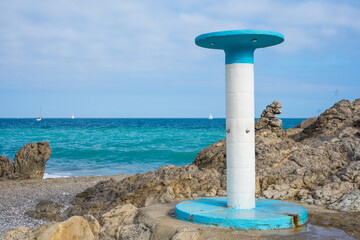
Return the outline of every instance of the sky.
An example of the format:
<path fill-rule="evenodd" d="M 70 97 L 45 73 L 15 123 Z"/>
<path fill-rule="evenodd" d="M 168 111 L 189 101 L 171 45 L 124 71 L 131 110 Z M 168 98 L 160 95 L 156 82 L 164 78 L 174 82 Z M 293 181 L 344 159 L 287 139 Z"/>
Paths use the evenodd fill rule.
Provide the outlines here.
<path fill-rule="evenodd" d="M 12 117 L 29 118 L 37 117 L 41 107 L 43 118 L 65 117 L 126 118 L 205 118 L 211 113 L 216 118 L 225 118 L 225 82 L 224 51 L 199 48 L 194 42 L 195 37 L 206 32 L 242 29 L 258 29 L 276 31 L 285 35 L 285 41 L 277 46 L 256 50 L 255 55 L 255 116 L 259 117 L 263 109 L 275 99 L 283 104 L 281 118 L 304 118 L 316 116 L 342 99 L 354 100 L 360 97 L 360 2 L 356 0 L 297 1 L 279 0 L 258 0 L 254 1 L 228 0 L 219 1 L 187 0 L 178 1 L 114 0 L 99 1 L 59 0 L 55 1 L 25 0 L 8 1 L 0 0 L 0 118 Z"/>

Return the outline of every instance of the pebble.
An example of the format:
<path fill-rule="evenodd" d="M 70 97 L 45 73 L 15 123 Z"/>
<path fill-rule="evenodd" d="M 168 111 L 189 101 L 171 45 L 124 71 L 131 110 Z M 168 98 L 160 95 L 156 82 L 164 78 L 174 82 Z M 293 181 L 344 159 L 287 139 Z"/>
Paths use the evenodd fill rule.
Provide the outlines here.
<path fill-rule="evenodd" d="M 113 176 L 100 176 L 86 177 L 52 178 L 37 180 L 33 179 L 27 180 L 14 180 L 0 181 L 0 236 L 8 230 L 15 227 L 25 226 L 31 228 L 45 223 L 45 221 L 33 219 L 27 216 L 26 212 L 33 209 L 39 201 L 45 199 L 57 202 L 68 207 L 71 201 L 75 195 L 83 191 L 87 188 L 93 186 L 100 181 L 108 180 L 112 177 L 118 181 L 129 175 L 117 175 Z"/>

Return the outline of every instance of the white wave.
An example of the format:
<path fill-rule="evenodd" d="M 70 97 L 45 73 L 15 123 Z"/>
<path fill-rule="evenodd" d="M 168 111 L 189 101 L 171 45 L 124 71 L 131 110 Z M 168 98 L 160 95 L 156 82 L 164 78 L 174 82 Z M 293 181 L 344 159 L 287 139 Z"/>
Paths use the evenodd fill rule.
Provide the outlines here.
<path fill-rule="evenodd" d="M 43 179 L 50 178 L 62 178 L 71 177 L 70 175 L 62 174 L 61 173 L 57 174 L 52 174 L 44 173 Z"/>

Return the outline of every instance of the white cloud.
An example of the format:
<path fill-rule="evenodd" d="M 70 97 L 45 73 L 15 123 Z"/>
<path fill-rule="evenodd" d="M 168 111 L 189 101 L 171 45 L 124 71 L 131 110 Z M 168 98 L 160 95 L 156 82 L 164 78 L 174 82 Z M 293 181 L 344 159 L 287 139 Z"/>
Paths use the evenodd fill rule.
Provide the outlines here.
<path fill-rule="evenodd" d="M 343 35 L 344 30 L 349 30 L 358 37 L 360 29 L 360 10 L 342 2 L 316 1 L 276 1 L 272 0 L 246 1 L 182 1 L 178 3 L 163 1 L 107 1 L 103 2 L 93 1 L 4 1 L 0 3 L 1 12 L 0 17 L 0 63 L 3 67 L 2 72 L 0 66 L 0 81 L 5 81 L 6 66 L 34 72 L 26 81 L 43 77 L 52 71 L 61 73 L 59 78 L 66 76 L 74 82 L 85 81 L 88 76 L 101 75 L 105 72 L 125 77 L 129 75 L 146 74 L 158 74 L 163 71 L 179 73 L 187 70 L 192 72 L 196 63 L 207 61 L 215 53 L 197 48 L 193 42 L 196 35 L 210 31 L 245 28 L 260 28 L 280 31 L 286 35 L 284 46 L 273 49 L 284 54 L 296 54 L 303 51 L 321 51 L 335 43 L 339 37 L 346 46 L 346 35 Z M 24 77 L 16 80 L 23 83 Z M 50 79 L 46 84 L 52 85 Z"/>

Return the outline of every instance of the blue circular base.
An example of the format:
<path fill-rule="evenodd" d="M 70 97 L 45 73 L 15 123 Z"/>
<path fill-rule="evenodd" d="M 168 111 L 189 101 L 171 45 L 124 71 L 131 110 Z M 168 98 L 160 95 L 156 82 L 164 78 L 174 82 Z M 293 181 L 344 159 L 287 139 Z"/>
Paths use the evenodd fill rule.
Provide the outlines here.
<path fill-rule="evenodd" d="M 282 202 L 278 200 L 260 199 L 256 198 L 256 207 L 253 209 L 236 209 L 227 207 L 227 197 L 219 197 L 217 198 L 206 198 L 181 202 L 176 207 L 176 217 L 182 220 L 200 224 L 231 228 L 249 229 L 266 230 L 277 229 L 294 228 L 305 224 L 307 220 L 307 210 L 303 207 L 292 203 Z"/>

